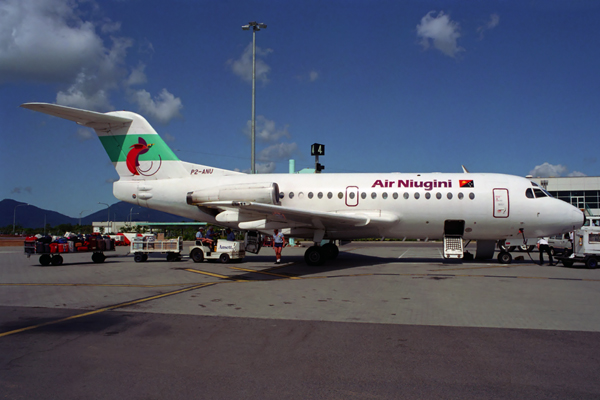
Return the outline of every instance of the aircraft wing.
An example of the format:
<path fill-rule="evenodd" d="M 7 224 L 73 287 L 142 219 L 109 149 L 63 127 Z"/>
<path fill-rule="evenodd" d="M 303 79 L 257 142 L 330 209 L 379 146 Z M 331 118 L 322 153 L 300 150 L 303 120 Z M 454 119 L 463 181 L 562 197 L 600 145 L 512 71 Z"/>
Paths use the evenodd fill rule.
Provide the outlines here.
<path fill-rule="evenodd" d="M 269 222 L 280 223 L 282 227 L 289 226 L 300 226 L 323 230 L 333 229 L 337 230 L 352 227 L 360 227 L 375 224 L 388 224 L 396 222 L 400 219 L 398 215 L 390 213 L 385 213 L 378 210 L 355 212 L 342 211 L 338 212 L 330 212 L 296 209 L 287 207 L 251 202 L 223 201 L 201 203 L 203 206 L 221 209 L 223 215 L 221 220 L 225 221 L 225 214 L 233 210 L 243 215 L 243 220 L 248 221 L 239 223 L 241 229 L 251 227 L 252 221 L 265 220 Z M 219 220 L 220 213 L 216 219 Z"/>

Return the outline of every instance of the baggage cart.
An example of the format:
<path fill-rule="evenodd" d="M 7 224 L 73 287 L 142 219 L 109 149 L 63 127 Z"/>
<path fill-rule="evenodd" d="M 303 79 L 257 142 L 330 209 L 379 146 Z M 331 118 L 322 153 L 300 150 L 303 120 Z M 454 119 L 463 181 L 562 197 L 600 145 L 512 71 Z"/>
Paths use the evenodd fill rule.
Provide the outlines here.
<path fill-rule="evenodd" d="M 131 242 L 130 253 L 134 254 L 134 262 L 146 262 L 150 253 L 161 253 L 166 254 L 167 261 L 181 261 L 181 253 L 183 249 L 183 237 L 178 237 L 177 239 L 163 240 L 143 240 L 135 239 Z"/>
<path fill-rule="evenodd" d="M 104 254 L 105 251 L 115 251 L 114 239 L 103 238 L 99 236 L 91 236 L 83 243 L 68 240 L 64 242 L 57 242 L 47 243 L 37 240 L 26 240 L 24 243 L 24 253 L 28 258 L 34 255 L 39 255 L 39 263 L 43 266 L 47 266 L 51 264 L 55 266 L 62 265 L 64 260 L 63 255 L 68 254 L 92 253 L 91 259 L 95 263 L 103 263 L 107 257 Z"/>

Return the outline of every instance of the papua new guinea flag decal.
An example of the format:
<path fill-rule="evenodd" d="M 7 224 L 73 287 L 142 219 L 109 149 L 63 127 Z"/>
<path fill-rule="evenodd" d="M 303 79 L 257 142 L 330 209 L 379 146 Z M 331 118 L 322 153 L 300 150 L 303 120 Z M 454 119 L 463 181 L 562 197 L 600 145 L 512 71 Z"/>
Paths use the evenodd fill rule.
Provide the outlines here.
<path fill-rule="evenodd" d="M 459 180 L 459 186 L 462 187 L 470 188 L 474 188 L 474 181 L 472 180 Z"/>

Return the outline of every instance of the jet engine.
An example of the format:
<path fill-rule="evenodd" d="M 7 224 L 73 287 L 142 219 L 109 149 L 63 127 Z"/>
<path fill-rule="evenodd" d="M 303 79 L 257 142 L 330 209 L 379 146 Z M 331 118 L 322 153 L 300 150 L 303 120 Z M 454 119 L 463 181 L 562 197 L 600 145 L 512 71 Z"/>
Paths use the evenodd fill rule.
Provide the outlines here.
<path fill-rule="evenodd" d="M 269 182 L 271 183 L 256 183 L 228 185 L 213 187 L 190 192 L 187 193 L 187 204 L 192 205 L 198 205 L 204 203 L 216 201 L 242 201 L 255 202 L 274 205 L 279 204 L 279 188 L 277 183 Z"/>

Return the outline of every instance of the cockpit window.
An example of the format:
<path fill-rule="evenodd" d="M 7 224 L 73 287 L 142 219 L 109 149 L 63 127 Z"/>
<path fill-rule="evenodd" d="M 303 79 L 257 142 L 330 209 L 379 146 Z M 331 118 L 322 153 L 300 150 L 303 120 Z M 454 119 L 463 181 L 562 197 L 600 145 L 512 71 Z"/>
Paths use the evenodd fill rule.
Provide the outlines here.
<path fill-rule="evenodd" d="M 537 184 L 536 182 L 530 181 L 532 185 L 534 188 L 535 196 L 536 198 L 545 197 L 553 197 L 549 192 Z M 540 191 L 543 193 L 539 194 L 538 195 L 538 191 Z M 528 195 L 527 196 L 528 198 L 532 198 Z"/>
<path fill-rule="evenodd" d="M 526 197 L 529 198 L 535 198 L 534 193 L 533 195 L 533 190 L 530 188 L 529 187 L 526 191 Z"/>

